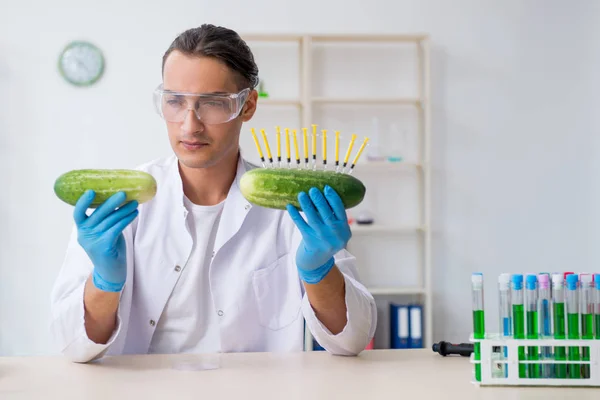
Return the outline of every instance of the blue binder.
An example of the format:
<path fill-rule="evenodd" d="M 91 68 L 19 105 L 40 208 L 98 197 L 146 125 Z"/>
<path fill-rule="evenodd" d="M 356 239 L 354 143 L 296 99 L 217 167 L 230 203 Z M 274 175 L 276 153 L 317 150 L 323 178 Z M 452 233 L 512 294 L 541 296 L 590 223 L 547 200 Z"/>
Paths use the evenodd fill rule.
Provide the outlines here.
<path fill-rule="evenodd" d="M 409 342 L 409 348 L 423 348 L 423 315 L 422 305 L 409 305 L 409 321 L 410 325 Z"/>
<path fill-rule="evenodd" d="M 404 349 L 409 347 L 409 331 L 410 327 L 409 320 L 409 309 L 407 305 L 390 303 L 390 349 Z"/>

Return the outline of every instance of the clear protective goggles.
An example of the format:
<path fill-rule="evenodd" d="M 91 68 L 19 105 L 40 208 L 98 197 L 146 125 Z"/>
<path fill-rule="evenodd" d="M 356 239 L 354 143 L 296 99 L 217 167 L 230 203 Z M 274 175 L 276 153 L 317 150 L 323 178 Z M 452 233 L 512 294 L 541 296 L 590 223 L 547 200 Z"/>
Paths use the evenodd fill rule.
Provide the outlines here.
<path fill-rule="evenodd" d="M 180 92 L 164 90 L 161 83 L 154 92 L 154 104 L 159 115 L 168 122 L 184 122 L 189 110 L 192 110 L 197 118 L 204 123 L 209 124 L 220 124 L 228 122 L 232 120 L 238 116 L 249 95 L 251 88 L 246 88 L 238 93 L 230 94 L 204 94 Z"/>

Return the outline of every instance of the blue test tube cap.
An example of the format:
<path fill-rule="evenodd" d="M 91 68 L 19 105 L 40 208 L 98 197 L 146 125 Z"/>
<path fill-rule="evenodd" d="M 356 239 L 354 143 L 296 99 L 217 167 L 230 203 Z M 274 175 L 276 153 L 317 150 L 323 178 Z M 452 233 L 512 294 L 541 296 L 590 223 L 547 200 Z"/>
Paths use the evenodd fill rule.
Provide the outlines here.
<path fill-rule="evenodd" d="M 594 277 L 594 281 L 596 289 L 600 290 L 600 274 L 595 274 Z"/>
<path fill-rule="evenodd" d="M 534 290 L 536 289 L 537 281 L 537 277 L 536 275 L 529 274 L 526 278 L 526 286 L 528 290 Z"/>
<path fill-rule="evenodd" d="M 578 275 L 576 274 L 570 274 L 566 276 L 567 289 L 570 290 L 576 290 L 577 288 L 578 279 Z"/>
<path fill-rule="evenodd" d="M 513 284 L 513 288 L 516 290 L 521 290 L 523 287 L 523 275 L 521 274 L 513 274 L 511 278 Z"/>

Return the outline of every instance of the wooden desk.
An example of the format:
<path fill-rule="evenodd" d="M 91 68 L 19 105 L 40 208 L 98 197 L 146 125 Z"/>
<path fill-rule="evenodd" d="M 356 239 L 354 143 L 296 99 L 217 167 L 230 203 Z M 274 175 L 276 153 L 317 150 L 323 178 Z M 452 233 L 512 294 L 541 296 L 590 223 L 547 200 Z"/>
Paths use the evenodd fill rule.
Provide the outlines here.
<path fill-rule="evenodd" d="M 92 364 L 74 364 L 61 357 L 38 357 L 0 358 L 0 400 L 24 399 L 59 400 L 76 399 L 155 399 L 168 400 L 191 399 L 199 400 L 238 399 L 282 400 L 355 399 L 367 400 L 378 399 L 485 399 L 489 400 L 536 399 L 600 399 L 600 389 L 576 388 L 506 388 L 476 387 L 470 383 L 471 369 L 468 359 L 457 357 L 442 357 L 428 349 L 418 350 L 381 350 L 365 351 L 357 357 L 336 357 L 323 352 L 287 354 L 254 353 L 223 354 L 215 356 L 132 356 L 108 357 Z M 218 369 L 189 371 L 176 369 L 187 362 L 216 361 L 220 364 Z"/>

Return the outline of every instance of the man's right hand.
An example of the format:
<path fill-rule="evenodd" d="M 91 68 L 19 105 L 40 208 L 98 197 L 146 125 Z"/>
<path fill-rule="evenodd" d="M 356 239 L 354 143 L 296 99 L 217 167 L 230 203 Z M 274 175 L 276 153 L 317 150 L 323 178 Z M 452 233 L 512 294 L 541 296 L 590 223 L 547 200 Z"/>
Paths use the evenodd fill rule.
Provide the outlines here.
<path fill-rule="evenodd" d="M 106 292 L 120 292 L 125 284 L 127 273 L 125 240 L 122 232 L 138 215 L 138 202 L 134 200 L 125 204 L 126 196 L 125 192 L 119 192 L 110 197 L 103 203 L 88 217 L 86 213 L 96 195 L 93 191 L 87 191 L 79 199 L 75 206 L 73 214 L 78 233 L 78 242 L 88 255 L 94 266 L 92 280 L 95 287 Z"/>

